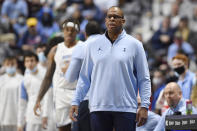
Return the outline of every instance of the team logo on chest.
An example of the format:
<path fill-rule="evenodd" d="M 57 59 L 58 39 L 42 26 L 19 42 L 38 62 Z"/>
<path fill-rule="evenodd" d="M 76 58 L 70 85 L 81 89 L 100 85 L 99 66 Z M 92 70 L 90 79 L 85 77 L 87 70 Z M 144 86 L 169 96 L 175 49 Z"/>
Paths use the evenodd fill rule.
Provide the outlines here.
<path fill-rule="evenodd" d="M 123 52 L 126 52 L 126 48 L 123 48 Z"/>
<path fill-rule="evenodd" d="M 101 47 L 100 46 L 97 50 L 98 52 L 102 51 Z"/>

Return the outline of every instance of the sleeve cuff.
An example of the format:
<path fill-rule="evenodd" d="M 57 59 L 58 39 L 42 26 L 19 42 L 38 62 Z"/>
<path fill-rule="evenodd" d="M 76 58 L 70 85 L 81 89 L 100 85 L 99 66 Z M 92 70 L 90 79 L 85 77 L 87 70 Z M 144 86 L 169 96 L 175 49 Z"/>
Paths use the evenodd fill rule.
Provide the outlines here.
<path fill-rule="evenodd" d="M 139 107 L 143 107 L 147 109 L 148 111 L 149 107 L 149 104 L 147 103 L 141 103 L 141 106 Z"/>
<path fill-rule="evenodd" d="M 75 105 L 79 106 L 80 102 L 73 101 L 71 105 L 73 105 L 71 106 Z"/>

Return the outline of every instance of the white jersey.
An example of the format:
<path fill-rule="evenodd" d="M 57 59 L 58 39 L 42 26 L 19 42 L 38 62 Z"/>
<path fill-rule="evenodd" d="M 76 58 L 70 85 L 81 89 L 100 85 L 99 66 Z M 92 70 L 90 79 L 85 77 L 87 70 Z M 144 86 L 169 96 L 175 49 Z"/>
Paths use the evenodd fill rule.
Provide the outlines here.
<path fill-rule="evenodd" d="M 55 72 L 53 78 L 53 87 L 55 106 L 56 112 L 57 114 L 57 109 L 68 108 L 70 108 L 72 99 L 73 99 L 74 94 L 77 82 L 77 80 L 73 82 L 69 82 L 65 79 L 64 75 L 66 75 L 62 72 L 62 68 L 66 66 L 64 65 L 69 63 L 66 62 L 70 62 L 72 56 L 73 50 L 74 50 L 76 46 L 69 48 L 65 46 L 64 42 L 57 44 L 57 46 L 56 53 L 54 57 L 55 63 L 56 63 L 56 67 Z M 56 115 L 57 122 L 57 125 L 68 124 L 68 122 L 67 120 L 63 120 L 66 119 L 69 119 L 70 122 L 70 119 L 68 118 L 70 117 L 66 118 L 60 112 L 60 115 Z M 67 116 L 69 109 L 64 109 L 65 113 L 64 111 L 65 116 Z M 81 41 L 78 41 L 77 44 L 82 43 Z M 57 116 L 61 116 L 65 118 L 61 119 L 63 118 L 57 117 Z"/>
<path fill-rule="evenodd" d="M 23 78 L 23 76 L 19 74 L 14 75 L 16 76 L 11 77 L 6 74 L 5 74 L 0 77 L 0 125 L 3 126 L 17 125 L 17 121 L 18 105 L 18 94 L 20 85 Z"/>
<path fill-rule="evenodd" d="M 18 125 L 20 126 L 24 124 L 24 116 L 25 118 L 27 123 L 36 124 L 41 124 L 41 117 L 35 116 L 33 110 L 33 108 L 35 104 L 40 88 L 46 72 L 46 70 L 39 68 L 38 67 L 38 72 L 35 74 L 30 73 L 26 74 L 25 73 L 24 79 L 21 85 L 20 91 L 19 108 L 19 113 L 18 120 L 19 118 Z M 25 116 L 24 115 L 24 112 L 26 112 Z"/>
<path fill-rule="evenodd" d="M 76 87 L 77 81 L 75 81 L 71 83 L 66 80 L 64 76 L 64 72 L 63 74 L 62 69 L 64 67 L 66 63 L 70 62 L 73 50 L 74 50 L 75 46 L 70 48 L 66 47 L 63 41 L 62 43 L 58 44 L 57 47 L 56 53 L 54 59 L 55 59 L 56 67 L 55 72 L 53 78 L 53 85 L 55 90 L 59 88 L 65 89 L 69 89 L 74 90 Z M 77 44 L 81 42 L 80 40 L 78 43 L 77 41 Z"/>

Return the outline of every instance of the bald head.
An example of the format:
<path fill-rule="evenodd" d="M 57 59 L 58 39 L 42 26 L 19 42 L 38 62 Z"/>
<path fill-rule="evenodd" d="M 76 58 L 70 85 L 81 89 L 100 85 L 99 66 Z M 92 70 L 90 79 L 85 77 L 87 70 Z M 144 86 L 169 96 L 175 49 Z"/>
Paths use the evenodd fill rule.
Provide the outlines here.
<path fill-rule="evenodd" d="M 175 90 L 177 92 L 181 92 L 180 86 L 175 82 L 171 82 L 167 84 L 165 88 L 165 90 L 170 89 Z"/>
<path fill-rule="evenodd" d="M 107 13 L 110 12 L 118 12 L 121 17 L 122 15 L 122 18 L 124 18 L 124 14 L 122 10 L 121 11 L 120 7 L 116 6 L 113 6 L 109 8 L 107 12 Z"/>
<path fill-rule="evenodd" d="M 171 82 L 167 84 L 164 90 L 164 95 L 167 102 L 170 107 L 175 108 L 179 102 L 182 97 L 182 92 L 178 84 L 174 82 Z"/>

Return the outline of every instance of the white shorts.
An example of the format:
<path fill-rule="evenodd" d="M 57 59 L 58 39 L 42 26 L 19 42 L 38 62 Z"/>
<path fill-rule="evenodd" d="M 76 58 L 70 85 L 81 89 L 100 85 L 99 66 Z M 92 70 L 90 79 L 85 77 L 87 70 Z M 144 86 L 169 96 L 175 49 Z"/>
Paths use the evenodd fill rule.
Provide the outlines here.
<path fill-rule="evenodd" d="M 69 112 L 71 107 L 71 103 L 74 97 L 74 94 L 75 90 L 62 89 L 58 89 L 58 91 L 56 88 L 55 97 L 55 111 L 56 119 L 57 127 L 61 127 L 69 124 L 72 122 L 70 118 L 69 117 Z"/>
<path fill-rule="evenodd" d="M 10 126 L 0 126 L 0 131 L 17 131 L 17 126 L 13 126 L 9 125 Z"/>
<path fill-rule="evenodd" d="M 35 124 L 27 123 L 26 126 L 26 131 L 44 131 L 44 129 L 43 129 L 41 124 Z"/>

